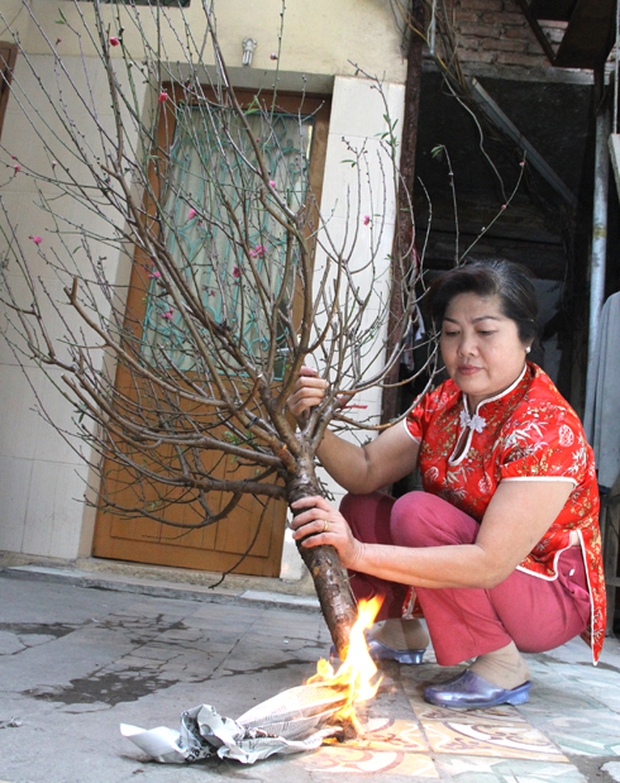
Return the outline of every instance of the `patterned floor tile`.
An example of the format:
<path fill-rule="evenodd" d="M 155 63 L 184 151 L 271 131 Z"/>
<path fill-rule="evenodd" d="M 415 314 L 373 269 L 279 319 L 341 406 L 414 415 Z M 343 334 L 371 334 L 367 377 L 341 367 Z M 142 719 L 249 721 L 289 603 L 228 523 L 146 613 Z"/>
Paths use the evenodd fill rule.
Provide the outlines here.
<path fill-rule="evenodd" d="M 483 724 L 489 726 L 495 725 L 500 726 L 523 727 L 529 724 L 515 707 L 508 705 L 503 705 L 483 710 L 459 710 L 437 707 L 423 702 L 412 700 L 412 708 L 417 718 L 424 724 L 428 722 L 450 722 L 456 720 L 462 724 Z"/>
<path fill-rule="evenodd" d="M 520 707 L 523 716 L 533 725 L 542 731 L 566 753 L 593 756 L 603 756 L 620 755 L 620 714 L 602 705 L 593 692 L 590 696 L 583 690 L 578 692 L 567 690 L 566 682 L 562 693 L 546 685 L 540 687 L 529 703 Z M 617 692 L 617 686 L 610 690 L 610 700 Z"/>
<path fill-rule="evenodd" d="M 556 783 L 560 780 L 564 783 L 588 783 L 587 779 L 572 765 L 565 763 L 557 763 L 515 759 L 502 759 L 450 756 L 438 758 L 436 763 L 442 779 L 448 779 L 457 783 Z"/>
<path fill-rule="evenodd" d="M 513 706 L 505 705 L 483 710 L 456 711 L 451 709 L 436 707 L 425 702 L 422 695 L 423 689 L 420 680 L 428 682 L 429 675 L 419 670 L 403 679 L 403 688 L 416 717 L 420 722 L 432 749 L 436 753 L 511 759 L 531 759 L 563 762 L 567 761 L 556 745 L 528 721 L 522 712 Z M 441 679 L 451 675 L 444 672 Z"/>
<path fill-rule="evenodd" d="M 335 741 L 326 743 L 313 754 L 295 759 L 295 764 L 300 764 L 308 771 L 316 770 L 349 773 L 389 773 L 394 775 L 433 779 L 438 779 L 438 772 L 428 753 L 428 746 L 418 723 L 401 720 L 373 719 L 367 724 L 363 735 L 356 739 L 341 743 Z"/>
<path fill-rule="evenodd" d="M 545 734 L 550 737 L 566 754 L 598 757 L 615 755 L 620 757 L 620 736 L 617 727 L 601 724 L 598 729 L 589 721 L 580 722 L 576 719 L 563 727 L 550 720 L 544 727 Z"/>
<path fill-rule="evenodd" d="M 480 717 L 478 724 L 469 720 L 454 719 L 443 721 L 423 721 L 422 725 L 432 750 L 437 753 L 471 755 L 505 758 L 516 758 L 559 762 L 567 760 L 554 745 L 546 738 L 544 734 L 526 723 L 518 724 L 511 724 L 492 723 L 484 721 L 484 717 Z"/>

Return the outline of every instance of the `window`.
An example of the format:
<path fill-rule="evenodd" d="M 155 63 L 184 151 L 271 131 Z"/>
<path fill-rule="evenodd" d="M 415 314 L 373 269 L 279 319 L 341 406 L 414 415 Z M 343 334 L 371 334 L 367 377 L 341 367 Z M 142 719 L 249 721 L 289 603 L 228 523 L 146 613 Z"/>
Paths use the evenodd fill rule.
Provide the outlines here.
<path fill-rule="evenodd" d="M 263 112 L 250 108 L 244 115 L 251 132 L 251 139 L 242 120 L 228 109 L 211 104 L 199 108 L 185 105 L 178 106 L 175 131 L 162 198 L 166 245 L 183 275 L 185 284 L 213 319 L 242 338 L 241 350 L 256 366 L 267 355 L 277 326 L 277 306 L 290 310 L 294 286 L 295 257 L 287 256 L 286 230 L 259 203 L 259 192 L 265 189 L 265 182 L 252 169 L 257 160 L 252 138 L 259 146 L 274 188 L 294 212 L 301 209 L 306 198 L 314 122 L 312 117 L 276 112 L 267 121 Z M 144 349 L 154 361 L 164 354 L 180 369 L 204 372 L 204 368 L 192 366 L 197 358 L 184 348 L 185 316 L 176 311 L 171 297 L 165 293 L 155 270 L 152 275 L 144 323 Z"/>

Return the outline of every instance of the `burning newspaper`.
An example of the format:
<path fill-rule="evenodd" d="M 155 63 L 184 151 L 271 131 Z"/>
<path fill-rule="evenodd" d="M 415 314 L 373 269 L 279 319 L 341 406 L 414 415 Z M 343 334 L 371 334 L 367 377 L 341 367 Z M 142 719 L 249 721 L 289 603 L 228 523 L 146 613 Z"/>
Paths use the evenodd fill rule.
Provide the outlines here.
<path fill-rule="evenodd" d="M 373 698 L 380 683 L 374 679 L 378 669 L 369 654 L 364 632 L 372 623 L 380 604 L 375 598 L 372 602 L 360 602 L 357 621 L 351 630 L 346 658 L 336 672 L 327 660 L 318 661 L 317 672 L 305 685 L 289 689 L 255 706 L 236 720 L 220 716 L 212 706 L 203 704 L 182 713 L 180 731 L 162 727 L 147 730 L 121 723 L 121 733 L 155 760 L 164 763 L 183 763 L 215 757 L 235 759 L 248 765 L 277 753 L 287 754 L 317 749 L 326 737 L 357 732 L 355 705 Z"/>
<path fill-rule="evenodd" d="M 121 733 L 155 760 L 162 763 L 181 763 L 197 761 L 212 757 L 231 758 L 246 764 L 251 764 L 277 753 L 288 754 L 317 749 L 324 739 L 341 731 L 341 727 L 330 723 L 348 700 L 348 693 L 341 687 L 317 683 L 289 689 L 252 708 L 236 720 L 220 716 L 212 706 L 204 704 L 184 712 L 181 717 L 180 732 L 162 726 L 148 730 L 121 723 Z"/>

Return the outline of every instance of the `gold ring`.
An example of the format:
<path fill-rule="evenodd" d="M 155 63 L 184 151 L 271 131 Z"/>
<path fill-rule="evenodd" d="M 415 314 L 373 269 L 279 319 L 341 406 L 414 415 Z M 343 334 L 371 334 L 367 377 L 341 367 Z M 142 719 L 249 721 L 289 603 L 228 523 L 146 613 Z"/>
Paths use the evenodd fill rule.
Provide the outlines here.
<path fill-rule="evenodd" d="M 324 526 L 322 531 L 323 533 L 328 532 L 329 526 L 329 524 L 327 520 L 324 520 Z"/>

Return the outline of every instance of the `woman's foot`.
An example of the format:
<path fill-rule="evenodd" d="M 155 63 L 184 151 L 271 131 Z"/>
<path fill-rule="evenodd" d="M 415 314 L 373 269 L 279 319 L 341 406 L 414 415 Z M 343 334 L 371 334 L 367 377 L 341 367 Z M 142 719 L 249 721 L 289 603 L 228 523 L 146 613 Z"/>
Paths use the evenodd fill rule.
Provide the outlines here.
<path fill-rule="evenodd" d="M 423 663 L 423 658 L 426 648 L 418 649 L 395 649 L 384 644 L 377 639 L 368 636 L 367 640 L 369 653 L 371 657 L 375 662 L 385 660 L 393 660 L 401 664 L 417 665 Z"/>
<path fill-rule="evenodd" d="M 414 665 L 422 663 L 424 653 L 429 643 L 429 638 L 425 628 L 419 620 L 403 620 L 399 618 L 391 618 L 375 624 L 370 630 L 367 639 L 370 654 L 374 661 L 385 660 L 393 660 L 399 663 Z"/>
<path fill-rule="evenodd" d="M 527 681 L 514 688 L 506 689 L 494 685 L 470 669 L 466 669 L 458 675 L 441 684 L 427 687 L 424 692 L 424 699 L 428 702 L 437 706 L 458 709 L 482 709 L 496 706 L 506 703 L 513 705 L 521 704 L 528 701 L 531 682 Z"/>
<path fill-rule="evenodd" d="M 528 665 L 512 640 L 508 645 L 477 657 L 473 664 L 469 667 L 471 671 L 497 687 L 509 690 L 515 688 L 529 680 L 530 673 Z"/>
<path fill-rule="evenodd" d="M 418 620 L 402 620 L 398 617 L 377 623 L 366 633 L 366 637 L 370 656 L 375 662 L 387 660 L 392 660 L 402 664 L 416 665 L 422 663 L 424 654 L 429 643 L 429 637 L 422 623 Z M 336 657 L 335 647 L 332 646 L 330 654 L 331 658 Z"/>
<path fill-rule="evenodd" d="M 531 684 L 529 680 L 529 668 L 513 641 L 502 648 L 479 656 L 469 668 L 446 682 L 425 689 L 424 698 L 431 703 L 440 706 L 465 709 L 478 709 L 495 706 L 505 703 L 520 704 L 528 701 Z"/>

